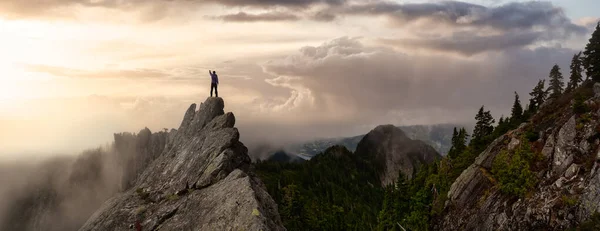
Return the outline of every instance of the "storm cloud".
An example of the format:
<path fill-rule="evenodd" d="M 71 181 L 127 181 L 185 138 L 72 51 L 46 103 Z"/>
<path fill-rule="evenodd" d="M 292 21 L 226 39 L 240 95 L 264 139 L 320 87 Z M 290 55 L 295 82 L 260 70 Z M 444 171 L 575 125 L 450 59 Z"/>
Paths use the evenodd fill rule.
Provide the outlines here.
<path fill-rule="evenodd" d="M 557 63 L 565 67 L 575 50 L 561 48 L 511 49 L 496 53 L 478 55 L 472 58 L 451 58 L 446 55 L 418 55 L 403 53 L 387 47 L 366 46 L 357 38 L 342 37 L 325 43 L 319 46 L 302 47 L 298 53 L 279 60 L 273 60 L 263 65 L 264 70 L 275 77 L 266 81 L 277 87 L 288 88 L 291 92 L 288 101 L 280 105 L 282 111 L 293 111 L 297 108 L 304 112 L 317 112 L 324 117 L 330 113 L 339 113 L 351 121 L 368 123 L 370 119 L 381 118 L 401 120 L 403 116 L 423 119 L 412 121 L 417 124 L 423 124 L 439 122 L 460 122 L 452 119 L 468 120 L 478 107 L 484 105 L 501 111 L 496 113 L 507 112 L 512 100 L 512 92 L 517 91 L 523 96 L 527 95 L 537 80 L 547 78 L 548 72 L 553 64 Z M 434 111 L 442 113 L 430 113 Z"/>
<path fill-rule="evenodd" d="M 543 42 L 552 42 L 563 41 L 572 37 L 584 35 L 589 30 L 585 27 L 575 24 L 565 14 L 562 8 L 554 6 L 551 2 L 515 2 L 493 7 L 488 7 L 470 3 L 454 1 L 446 1 L 433 3 L 414 3 L 400 4 L 392 2 L 377 2 L 339 7 L 331 7 L 320 14 L 354 16 L 385 16 L 391 23 L 391 27 L 405 30 L 413 33 L 413 38 L 386 38 L 382 40 L 386 43 L 406 47 L 417 47 L 433 50 L 450 51 L 470 55 L 490 50 L 499 50 L 516 47 L 521 47 Z"/>
<path fill-rule="evenodd" d="M 465 2 L 453 1 L 444 1 L 433 3 L 411 3 L 401 4 L 390 2 L 374 2 L 366 4 L 356 5 L 351 5 L 340 8 L 332 8 L 331 11 L 344 15 L 383 15 L 388 17 L 400 24 L 405 23 L 409 23 L 421 19 L 428 19 L 438 23 L 445 23 L 459 27 L 488 27 L 501 30 L 526 29 L 532 29 L 536 27 L 559 27 L 567 32 L 582 33 L 588 31 L 583 27 L 576 25 L 565 15 L 563 10 L 549 2 L 540 2 L 536 1 L 526 2 L 514 2 L 494 7 L 487 7 L 480 5 Z"/>

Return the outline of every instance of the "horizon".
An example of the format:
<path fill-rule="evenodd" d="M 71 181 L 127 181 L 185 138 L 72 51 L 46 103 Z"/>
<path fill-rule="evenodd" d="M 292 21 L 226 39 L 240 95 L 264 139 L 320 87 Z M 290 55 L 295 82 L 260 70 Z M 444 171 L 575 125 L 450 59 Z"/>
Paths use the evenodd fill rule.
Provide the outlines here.
<path fill-rule="evenodd" d="M 24 152 L 47 157 L 60 153 L 74 154 L 112 142 L 114 132 L 136 132 L 147 126 L 154 132 L 178 127 L 190 103 L 200 104 L 210 94 L 210 78 L 206 70 L 215 70 L 220 78 L 219 92 L 225 101 L 225 110 L 235 113 L 242 142 L 249 146 L 264 143 L 280 144 L 321 138 L 354 136 L 365 133 L 380 124 L 393 124 L 397 126 L 447 124 L 471 124 L 478 109 L 484 104 L 497 120 L 502 115 L 509 115 L 515 90 L 524 106 L 528 101 L 530 92 L 539 79 L 546 79 L 553 65 L 558 63 L 564 76 L 568 76 L 569 63 L 573 55 L 583 49 L 600 17 L 593 9 L 600 8 L 599 1 L 513 1 L 491 0 L 456 1 L 346 1 L 342 0 L 262 1 L 183 1 L 155 2 L 139 0 L 126 3 L 115 1 L 52 0 L 41 3 L 34 1 L 0 2 L 0 42 L 0 106 L 0 140 L 0 159 L 19 159 Z"/>

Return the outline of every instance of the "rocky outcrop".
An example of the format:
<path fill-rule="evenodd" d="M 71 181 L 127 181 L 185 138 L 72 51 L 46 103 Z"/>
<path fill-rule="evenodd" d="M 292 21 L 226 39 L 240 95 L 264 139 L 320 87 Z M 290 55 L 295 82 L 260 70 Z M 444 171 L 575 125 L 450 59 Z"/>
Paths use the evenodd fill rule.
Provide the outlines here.
<path fill-rule="evenodd" d="M 139 223 L 146 230 L 284 230 L 277 211 L 277 206 L 265 190 L 261 182 L 250 170 L 250 159 L 247 153 L 247 149 L 239 140 L 239 132 L 234 126 L 236 117 L 231 113 L 224 113 L 224 101 L 220 98 L 209 98 L 196 110 L 195 103 L 188 109 L 178 130 L 170 132 L 166 137 L 167 141 L 161 154 L 144 169 L 132 188 L 106 202 L 86 223 L 80 230 L 129 230 Z"/>
<path fill-rule="evenodd" d="M 598 146 L 600 142 L 598 112 L 593 111 L 580 115 L 574 115 L 570 103 L 558 109 L 545 110 L 533 118 L 534 122 L 522 126 L 498 138 L 483 151 L 472 165 L 462 172 L 452 185 L 449 191 L 444 213 L 433 227 L 438 230 L 565 230 L 576 226 L 587 219 L 594 213 L 600 211 L 600 175 L 598 169 Z M 537 183 L 533 189 L 523 197 L 512 196 L 501 192 L 497 181 L 492 173 L 492 164 L 498 154 L 504 151 L 510 153 L 518 146 L 525 134 L 533 132 L 531 130 L 539 130 L 539 140 L 531 141 L 531 150 L 543 158 L 530 168 L 536 176 Z M 585 103 L 591 105 L 598 104 L 592 99 Z"/>
<path fill-rule="evenodd" d="M 124 190 L 128 189 L 134 185 L 137 179 L 146 167 L 160 155 L 165 147 L 167 140 L 168 132 L 162 132 L 152 133 L 148 128 L 144 128 L 137 134 L 127 133 L 129 132 L 114 134 L 114 147 L 118 161 L 123 170 L 121 185 L 122 189 Z"/>
<path fill-rule="evenodd" d="M 430 163 L 441 157 L 435 149 L 421 141 L 409 139 L 402 130 L 392 125 L 381 125 L 369 132 L 359 143 L 356 150 L 356 154 L 366 159 L 375 159 L 375 165 L 381 170 L 380 177 L 383 186 L 395 182 L 400 171 L 405 175 L 410 178 L 418 167 L 424 164 Z"/>

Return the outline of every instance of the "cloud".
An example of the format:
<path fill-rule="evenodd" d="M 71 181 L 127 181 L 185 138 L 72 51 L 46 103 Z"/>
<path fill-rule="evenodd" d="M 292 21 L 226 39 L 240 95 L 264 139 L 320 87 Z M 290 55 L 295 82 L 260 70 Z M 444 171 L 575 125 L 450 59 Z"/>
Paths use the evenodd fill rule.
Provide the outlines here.
<path fill-rule="evenodd" d="M 346 6 L 340 10 L 333 10 L 342 14 L 353 15 L 385 15 L 400 24 L 405 23 L 409 23 L 421 19 L 428 19 L 440 23 L 446 23 L 458 27 L 489 27 L 501 30 L 526 29 L 532 29 L 536 27 L 542 27 L 547 28 L 554 27 L 558 27 L 569 32 L 580 33 L 586 33 L 586 29 L 573 23 L 564 13 L 563 9 L 555 6 L 549 2 L 514 2 L 494 7 L 487 7 L 480 5 L 463 2 L 453 1 L 443 1 L 445 2 L 427 3 L 413 3 L 401 4 L 390 2 L 374 2 L 366 4 Z"/>
<path fill-rule="evenodd" d="M 274 21 L 295 21 L 300 19 L 299 17 L 293 14 L 286 13 L 280 12 L 274 12 L 255 14 L 249 14 L 244 12 L 240 12 L 236 14 L 230 14 L 213 17 L 216 19 L 219 19 L 228 22 L 245 22 Z"/>
<path fill-rule="evenodd" d="M 468 32 L 457 32 L 448 37 L 436 38 L 404 39 L 380 39 L 379 41 L 384 44 L 410 49 L 416 47 L 436 51 L 443 51 L 452 52 L 465 55 L 472 55 L 488 51 L 502 51 L 507 49 L 527 46 L 537 41 L 542 36 L 540 32 L 510 33 L 486 36 L 478 36 Z"/>
<path fill-rule="evenodd" d="M 319 46 L 309 46 L 301 48 L 298 53 L 285 58 L 271 61 L 263 65 L 264 70 L 275 77 L 271 81 L 294 92 L 290 97 L 295 103 L 281 103 L 288 113 L 317 113 L 322 118 L 336 118 L 347 122 L 348 126 L 362 124 L 374 124 L 393 121 L 409 121 L 404 118 L 394 117 L 403 114 L 412 116 L 411 123 L 422 124 L 469 121 L 480 105 L 497 110 L 493 113 L 507 113 L 512 101 L 512 92 L 518 91 L 524 99 L 537 80 L 546 78 L 548 71 L 555 62 L 566 68 L 570 57 L 575 51 L 570 49 L 541 47 L 534 49 L 516 48 L 493 53 L 480 54 L 471 58 L 459 58 L 444 54 L 426 55 L 418 55 L 399 52 L 391 48 L 365 45 L 357 38 L 342 37 L 325 43 Z M 295 105 L 311 105 L 310 110 L 303 107 L 297 110 Z M 314 102 L 298 102 L 299 98 Z M 307 89 L 301 92 L 293 89 Z M 296 94 L 304 94 L 303 98 Z"/>
<path fill-rule="evenodd" d="M 62 67 L 57 66 L 39 65 L 26 65 L 25 67 L 28 71 L 44 73 L 56 76 L 62 77 L 85 78 L 153 78 L 163 78 L 171 76 L 164 71 L 153 69 L 133 69 L 129 70 L 125 69 L 121 70 L 85 70 Z"/>
<path fill-rule="evenodd" d="M 75 8 L 84 8 L 111 9 L 139 13 L 143 21 L 152 21 L 159 20 L 170 15 L 180 14 L 187 10 L 192 9 L 211 4 L 226 6 L 259 8 L 263 9 L 267 8 L 280 7 L 299 10 L 307 8 L 314 5 L 342 5 L 346 0 L 171 0 L 167 1 L 139 0 L 129 0 L 125 1 L 119 0 L 47 0 L 43 1 L 33 0 L 26 0 L 12 1 L 4 0 L 0 2 L 0 14 L 10 18 L 72 18 L 77 16 Z"/>
<path fill-rule="evenodd" d="M 306 7 L 315 4 L 338 5 L 340 5 L 346 2 L 345 0 L 206 0 L 202 0 L 198 2 L 211 2 L 224 5 L 235 6 L 244 6 L 267 7 L 280 6 L 291 7 Z"/>
<path fill-rule="evenodd" d="M 451 1 L 428 3 L 411 3 L 401 4 L 393 2 L 381 2 L 377 1 L 364 4 L 347 5 L 339 7 L 331 7 L 319 13 L 328 15 L 367 16 L 383 16 L 390 20 L 392 26 L 413 35 L 408 38 L 387 38 L 382 40 L 386 43 L 406 47 L 413 47 L 444 51 L 450 51 L 463 54 L 470 55 L 490 50 L 499 50 L 536 44 L 540 42 L 550 42 L 563 41 L 574 36 L 581 36 L 588 32 L 588 28 L 572 22 L 565 14 L 562 8 L 554 6 L 551 2 L 515 2 L 489 7 L 465 2 Z"/>

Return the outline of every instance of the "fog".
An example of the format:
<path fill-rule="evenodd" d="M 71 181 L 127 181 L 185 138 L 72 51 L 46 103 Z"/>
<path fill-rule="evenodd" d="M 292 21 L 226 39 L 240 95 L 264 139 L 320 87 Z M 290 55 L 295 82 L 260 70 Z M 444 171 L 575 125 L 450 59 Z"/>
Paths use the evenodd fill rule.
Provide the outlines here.
<path fill-rule="evenodd" d="M 122 167 L 117 160 L 114 150 L 110 146 L 84 152 L 79 157 L 69 156 L 57 156 L 7 162 L 0 162 L 0 173 L 2 177 L 0 181 L 0 198 L 4 198 L 0 204 L 0 230 L 47 230 L 52 231 L 75 230 L 79 228 L 94 211 L 98 209 L 103 202 L 121 189 Z"/>

